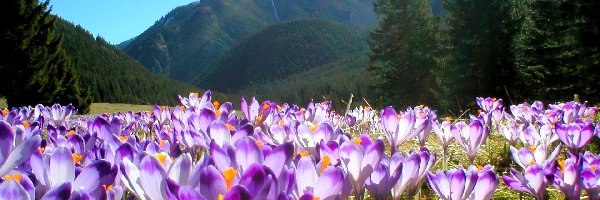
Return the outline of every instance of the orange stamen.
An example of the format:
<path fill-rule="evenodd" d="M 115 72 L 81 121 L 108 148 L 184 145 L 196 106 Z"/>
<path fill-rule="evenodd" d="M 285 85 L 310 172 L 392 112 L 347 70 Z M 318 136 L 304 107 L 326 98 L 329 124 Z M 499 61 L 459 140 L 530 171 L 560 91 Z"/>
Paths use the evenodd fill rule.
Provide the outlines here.
<path fill-rule="evenodd" d="M 302 156 L 300 157 L 305 157 L 309 155 L 309 152 L 305 150 L 300 150 L 298 153 L 298 155 Z"/>
<path fill-rule="evenodd" d="M 320 198 L 315 196 L 313 196 L 312 200 L 320 200 Z"/>
<path fill-rule="evenodd" d="M 269 104 L 265 103 L 263 103 L 262 108 L 263 111 L 268 109 L 270 107 Z"/>
<path fill-rule="evenodd" d="M 262 148 L 264 145 L 262 141 L 258 140 L 255 142 L 259 147 L 260 148 Z"/>
<path fill-rule="evenodd" d="M 322 158 L 321 165 L 321 174 L 323 174 L 325 169 L 328 167 L 331 162 L 331 161 L 329 156 L 325 156 Z"/>
<path fill-rule="evenodd" d="M 318 126 L 318 124 L 311 124 L 313 125 L 309 125 L 309 127 L 312 133 L 313 131 L 313 134 L 316 130 Z"/>
<path fill-rule="evenodd" d="M 278 123 L 281 127 L 282 126 L 285 124 L 283 120 L 279 120 Z"/>
<path fill-rule="evenodd" d="M 284 108 L 283 107 L 279 105 L 277 105 L 277 110 L 280 111 Z"/>
<path fill-rule="evenodd" d="M 564 174 L 564 170 L 565 160 L 562 160 L 558 162 L 559 166 L 561 170 L 561 174 Z"/>
<path fill-rule="evenodd" d="M 2 178 L 6 181 L 13 180 L 19 182 L 20 182 L 22 178 L 21 174 L 17 173 L 15 173 L 11 176 L 12 175 L 6 175 Z"/>
<path fill-rule="evenodd" d="M 535 160 L 532 160 L 527 163 L 525 164 L 529 166 L 536 164 L 534 163 L 536 163 Z"/>
<path fill-rule="evenodd" d="M 155 155 L 155 156 L 159 161 L 162 165 L 165 165 L 166 161 L 168 155 L 166 153 L 162 152 L 160 153 Z"/>
<path fill-rule="evenodd" d="M 398 120 L 402 119 L 402 115 L 401 114 L 397 114 L 397 118 Z"/>
<path fill-rule="evenodd" d="M 226 124 L 225 124 L 227 129 L 230 131 L 234 129 L 234 126 L 228 123 Z"/>
<path fill-rule="evenodd" d="M 70 137 L 75 134 L 75 131 L 74 130 L 70 130 L 65 136 Z"/>
<path fill-rule="evenodd" d="M 420 112 L 416 115 L 420 118 L 421 118 L 425 116 L 425 113 L 424 112 Z"/>
<path fill-rule="evenodd" d="M 10 111 L 6 108 L 2 110 L 2 115 L 4 116 L 8 114 L 9 112 Z"/>
<path fill-rule="evenodd" d="M 453 119 L 450 117 L 445 117 L 445 119 L 444 117 L 445 121 L 451 121 Z"/>
<path fill-rule="evenodd" d="M 359 145 L 361 145 L 362 141 L 362 139 L 358 138 L 356 138 L 353 140 L 354 144 L 358 146 Z"/>
<path fill-rule="evenodd" d="M 24 128 L 28 128 L 30 126 L 30 122 L 28 121 L 23 121 L 22 123 L 24 127 Z"/>
<path fill-rule="evenodd" d="M 124 136 L 118 136 L 118 137 L 121 142 L 125 142 L 128 138 L 130 136 L 126 135 L 122 135 Z"/>
<path fill-rule="evenodd" d="M 222 174 L 226 182 L 228 192 L 230 190 L 234 179 L 237 174 L 237 171 L 233 168 L 231 167 L 226 170 L 222 172 Z"/>
<path fill-rule="evenodd" d="M 595 165 L 591 165 L 590 168 L 591 171 L 594 172 L 599 168 Z"/>
<path fill-rule="evenodd" d="M 43 154 L 45 150 L 46 149 L 42 147 L 38 147 L 38 150 L 41 151 L 39 152 Z"/>
<path fill-rule="evenodd" d="M 219 200 L 224 200 L 224 195 L 223 194 L 219 194 L 218 199 Z"/>
<path fill-rule="evenodd" d="M 111 190 L 113 186 L 111 185 L 102 185 L 105 190 L 106 191 L 107 191 Z"/>
<path fill-rule="evenodd" d="M 180 109 L 183 111 L 187 110 L 186 109 L 186 107 L 184 106 L 180 106 Z"/>
<path fill-rule="evenodd" d="M 482 112 L 484 111 L 480 109 L 476 111 L 478 112 L 478 114 L 484 113 Z"/>
<path fill-rule="evenodd" d="M 167 106 L 166 108 L 166 106 L 162 106 L 159 108 L 163 111 L 166 111 Z"/>
<path fill-rule="evenodd" d="M 483 166 L 479 165 L 477 165 L 477 170 L 480 171 L 483 169 Z"/>
<path fill-rule="evenodd" d="M 535 145 L 531 145 L 529 148 L 530 152 L 533 153 L 535 152 L 537 147 Z"/>
<path fill-rule="evenodd" d="M 74 164 L 80 163 L 83 159 L 83 155 L 78 154 L 76 153 L 72 153 L 72 156 Z"/>
<path fill-rule="evenodd" d="M 199 96 L 199 93 L 195 92 L 197 93 L 190 93 L 197 97 Z"/>
<path fill-rule="evenodd" d="M 159 147 L 162 149 L 164 146 L 166 142 L 166 140 L 160 139 L 159 140 Z"/>

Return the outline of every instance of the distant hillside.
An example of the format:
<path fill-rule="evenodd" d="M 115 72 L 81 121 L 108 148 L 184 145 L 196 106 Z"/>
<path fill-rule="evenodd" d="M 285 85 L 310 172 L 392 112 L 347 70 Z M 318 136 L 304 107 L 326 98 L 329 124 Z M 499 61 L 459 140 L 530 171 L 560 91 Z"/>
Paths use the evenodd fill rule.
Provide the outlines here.
<path fill-rule="evenodd" d="M 368 48 L 366 31 L 328 20 L 299 20 L 270 26 L 251 37 L 241 42 L 225 54 L 219 60 L 202 71 L 197 78 L 196 85 L 204 88 L 208 88 L 227 93 L 236 91 L 253 83 L 282 79 L 294 74 L 304 72 L 333 62 L 349 55 L 360 53 L 366 54 Z"/>
<path fill-rule="evenodd" d="M 298 19 L 327 19 L 359 27 L 368 28 L 375 26 L 377 17 L 373 11 L 372 0 L 350 0 L 338 1 L 304 0 L 300 1 L 276 0 L 203 0 L 198 2 L 176 8 L 124 47 L 125 51 L 153 71 L 161 73 L 185 82 L 189 82 L 209 64 L 215 62 L 222 54 L 240 41 L 271 25 Z"/>
<path fill-rule="evenodd" d="M 346 103 L 352 93 L 354 96 L 354 102 L 353 106 L 365 105 L 363 99 L 372 100 L 373 95 L 368 87 L 371 83 L 365 66 L 368 65 L 369 59 L 367 55 L 363 52 L 355 54 L 349 55 L 334 62 L 292 75 L 286 78 L 255 83 L 248 85 L 232 94 L 230 96 L 255 96 L 260 99 L 268 99 L 280 103 L 285 102 L 305 106 L 312 98 L 317 102 L 325 100 L 333 101 L 335 111 L 342 112 L 346 107 Z"/>
<path fill-rule="evenodd" d="M 180 82 L 175 81 L 163 76 L 153 73 L 127 54 L 106 42 L 101 38 L 95 38 L 88 32 L 81 27 L 60 19 L 56 21 L 56 29 L 58 34 L 62 34 L 64 38 L 63 45 L 70 57 L 80 76 L 81 86 L 91 90 L 95 102 L 110 102 L 144 104 L 173 104 L 177 102 L 177 94 L 185 95 L 198 89 Z"/>

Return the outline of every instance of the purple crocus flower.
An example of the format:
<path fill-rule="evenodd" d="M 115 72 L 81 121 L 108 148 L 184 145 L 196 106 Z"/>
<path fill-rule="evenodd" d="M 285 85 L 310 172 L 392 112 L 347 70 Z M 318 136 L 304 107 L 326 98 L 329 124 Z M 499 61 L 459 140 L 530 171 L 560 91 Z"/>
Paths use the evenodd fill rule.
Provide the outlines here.
<path fill-rule="evenodd" d="M 357 199 L 362 199 L 364 191 L 363 187 L 366 180 L 373 172 L 373 171 L 378 165 L 384 153 L 384 142 L 380 139 L 375 141 L 371 141 L 368 135 L 364 134 L 352 141 L 347 141 L 342 144 L 341 149 L 341 157 L 345 167 L 348 171 L 349 177 L 353 187 L 355 195 Z"/>
<path fill-rule="evenodd" d="M 591 140 L 593 136 L 593 126 L 591 121 L 585 120 L 587 121 L 580 121 L 566 125 L 558 123 L 556 125 L 556 133 L 562 142 L 566 145 L 569 150 L 573 155 L 577 155 L 581 149 L 588 145 Z"/>
<path fill-rule="evenodd" d="M 491 166 L 487 166 L 480 171 L 476 167 L 472 166 L 467 169 L 460 168 L 443 171 L 438 170 L 435 174 L 430 172 L 427 173 L 429 185 L 435 193 L 443 200 L 462 200 L 467 199 L 484 200 L 491 199 L 496 188 L 499 182 L 498 178 L 493 171 Z"/>
<path fill-rule="evenodd" d="M 448 147 L 449 143 L 453 140 L 453 135 L 451 131 L 452 124 L 449 117 L 440 124 L 437 120 L 432 124 L 432 128 L 434 132 L 438 137 L 442 144 L 443 150 L 445 155 L 447 152 Z"/>
<path fill-rule="evenodd" d="M 27 139 L 19 144 L 15 141 L 16 135 L 11 129 L 11 125 L 3 121 L 0 121 L 0 177 L 5 175 L 16 167 L 20 165 L 27 160 L 28 160 L 32 153 L 37 150 L 40 145 L 42 139 L 38 134 L 32 137 Z M 17 146 L 13 145 L 17 144 Z"/>
<path fill-rule="evenodd" d="M 392 190 L 393 199 L 399 199 L 405 191 L 408 192 L 409 197 L 415 194 L 416 190 L 425 176 L 427 171 L 434 165 L 437 159 L 435 154 L 431 154 L 424 146 L 418 152 L 402 153 L 396 153 L 392 155 L 390 162 L 390 168 L 393 169 L 402 164 L 401 174 L 399 179 Z"/>
<path fill-rule="evenodd" d="M 471 163 L 473 162 L 478 150 L 488 137 L 490 132 L 488 127 L 483 125 L 480 120 L 472 120 L 468 126 L 465 122 L 459 122 L 453 125 L 451 128 L 452 133 L 457 142 L 467 151 L 467 154 Z"/>
<path fill-rule="evenodd" d="M 295 172 L 296 184 L 296 193 L 298 197 L 303 198 L 311 197 L 311 199 L 319 198 L 320 199 L 341 199 L 348 194 L 344 194 L 344 188 L 348 178 L 341 167 L 329 166 L 321 170 L 317 171 L 314 160 L 310 154 L 299 158 L 297 163 Z"/>
<path fill-rule="evenodd" d="M 480 97 L 476 97 L 476 102 L 482 110 L 482 113 L 484 116 L 485 123 L 489 126 L 491 121 L 492 122 L 497 125 L 502 118 L 504 114 L 503 107 L 503 103 L 502 99 L 490 98 L 491 97 L 484 98 Z"/>
<path fill-rule="evenodd" d="M 419 106 L 414 108 L 415 115 L 416 117 L 415 126 L 419 127 L 423 127 L 423 129 L 419 131 L 418 136 L 421 147 L 424 147 L 425 145 L 426 140 L 429 134 L 432 130 L 432 121 L 437 121 L 437 116 L 435 112 L 428 107 L 424 106 Z"/>
<path fill-rule="evenodd" d="M 589 152 L 585 152 L 583 156 L 583 163 L 581 173 L 581 179 L 583 188 L 586 192 L 590 199 L 600 199 L 600 169 L 599 171 L 600 164 L 600 157 L 594 154 Z"/>
<path fill-rule="evenodd" d="M 552 180 L 552 185 L 559 190 L 565 195 L 566 199 L 580 199 L 582 186 L 580 180 L 582 165 L 582 159 L 574 156 L 572 156 L 565 160 L 559 161 L 554 172 Z"/>
<path fill-rule="evenodd" d="M 536 146 L 524 147 L 517 150 L 515 147 L 511 146 L 510 149 L 514 161 L 525 170 L 529 165 L 538 164 L 544 166 L 551 162 L 555 162 L 554 161 L 560 152 L 562 144 L 560 144 L 554 149 L 550 155 L 547 155 L 547 147 L 543 144 Z"/>
<path fill-rule="evenodd" d="M 399 179 L 402 171 L 402 163 L 400 163 L 393 168 L 394 169 L 390 168 L 390 159 L 385 156 L 383 156 L 380 164 L 376 167 L 371 175 L 367 179 L 365 183 L 366 190 L 369 190 L 376 200 L 383 200 L 389 195 L 391 190 Z"/>
<path fill-rule="evenodd" d="M 554 172 L 547 173 L 550 170 L 546 170 L 540 165 L 536 163 L 527 167 L 524 174 L 522 174 L 513 168 L 510 169 L 511 176 L 504 175 L 502 178 L 506 184 L 512 189 L 528 193 L 533 195 L 536 200 L 540 200 L 544 199 L 546 188 L 550 181 L 547 180 L 546 176 Z M 550 169 L 554 168 L 552 166 L 548 165 Z"/>
<path fill-rule="evenodd" d="M 391 107 L 385 107 L 381 112 L 381 123 L 384 129 L 385 135 L 390 145 L 392 153 L 396 151 L 398 147 L 408 140 L 413 138 L 423 130 L 425 123 L 422 123 L 423 126 L 416 127 L 416 116 L 413 110 L 409 108 L 404 112 L 398 113 Z"/>

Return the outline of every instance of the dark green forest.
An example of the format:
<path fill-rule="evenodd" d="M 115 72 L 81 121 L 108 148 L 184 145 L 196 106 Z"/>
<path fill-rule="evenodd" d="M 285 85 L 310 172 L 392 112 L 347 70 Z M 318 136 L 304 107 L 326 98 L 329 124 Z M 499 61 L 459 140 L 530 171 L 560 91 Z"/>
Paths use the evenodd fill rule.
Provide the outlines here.
<path fill-rule="evenodd" d="M 78 108 L 81 113 L 87 113 L 92 99 L 88 90 L 81 86 L 76 69 L 72 64 L 68 55 L 62 46 L 63 41 L 61 35 L 56 33 L 54 25 L 56 19 L 50 15 L 49 1 L 41 2 L 34 0 L 20 0 L 18 1 L 11 1 L 2 6 L 0 10 L 7 18 L 0 26 L 0 71 L 0 97 L 5 97 L 8 106 L 16 107 L 40 104 L 48 105 L 58 103 L 65 105 L 70 104 Z"/>
<path fill-rule="evenodd" d="M 95 102 L 125 103 L 142 104 L 175 104 L 177 100 L 177 95 L 185 95 L 198 89 L 180 82 L 175 81 L 161 75 L 153 73 L 127 54 L 108 43 L 100 37 L 94 38 L 91 34 L 81 27 L 59 19 L 56 24 L 56 31 L 62 35 L 64 39 L 63 45 L 67 53 L 71 58 L 73 64 L 78 71 L 82 87 L 89 88 L 93 97 Z"/>
<path fill-rule="evenodd" d="M 381 0 L 375 6 L 375 11 L 379 16 L 379 26 L 371 35 L 371 47 L 372 51 L 369 69 L 374 78 L 372 88 L 376 94 L 374 100 L 380 105 L 406 106 L 424 104 L 436 107 L 442 112 L 457 114 L 473 106 L 473 99 L 478 96 L 492 96 L 504 99 L 507 104 L 525 101 L 540 100 L 549 102 L 573 100 L 575 95 L 594 104 L 599 102 L 600 74 L 598 44 L 599 33 L 598 22 L 599 3 L 592 0 L 523 1 L 513 0 L 501 0 L 479 1 L 456 0 L 445 2 L 443 11 L 434 15 L 428 1 L 410 0 Z"/>
<path fill-rule="evenodd" d="M 276 80 L 313 69 L 358 52 L 366 53 L 368 48 L 366 31 L 346 25 L 326 20 L 300 20 L 291 22 L 274 25 L 262 30 L 251 37 L 241 42 L 223 55 L 217 62 L 210 65 L 203 71 L 199 73 L 197 87 L 209 88 L 228 93 L 237 91 L 241 88 L 266 81 Z M 311 77 L 305 77 L 307 82 Z"/>

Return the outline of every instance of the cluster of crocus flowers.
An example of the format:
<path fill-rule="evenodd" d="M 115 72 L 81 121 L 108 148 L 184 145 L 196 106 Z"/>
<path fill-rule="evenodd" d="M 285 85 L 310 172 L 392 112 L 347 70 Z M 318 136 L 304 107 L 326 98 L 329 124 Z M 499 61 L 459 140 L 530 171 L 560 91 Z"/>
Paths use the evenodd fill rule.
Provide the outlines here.
<path fill-rule="evenodd" d="M 501 99 L 479 98 L 475 101 L 482 108 L 478 115 L 465 119 L 438 118 L 436 111 L 426 106 L 410 107 L 400 112 L 389 106 L 379 112 L 369 107 L 360 107 L 340 115 L 333 111 L 330 102 L 310 102 L 307 107 L 250 99 L 242 99 L 239 111 L 230 103 L 213 101 L 209 91 L 201 95 L 194 92 L 187 97 L 180 97 L 181 106 L 156 106 L 150 111 L 136 113 L 132 112 L 73 117 L 76 112 L 75 107 L 55 105 L 2 109 L 0 119 L 0 197 L 12 199 L 242 199 L 362 199 L 369 196 L 379 199 L 398 199 L 418 195 L 421 188 L 432 188 L 428 195 L 437 195 L 442 199 L 491 199 L 500 181 L 493 166 L 477 167 L 475 161 L 480 148 L 485 145 L 493 128 L 500 128 L 511 145 L 510 151 L 519 169 L 512 169 L 502 178 L 509 187 L 532 194 L 535 198 L 543 198 L 546 187 L 551 185 L 564 193 L 567 198 L 578 198 L 584 190 L 592 200 L 600 196 L 598 182 L 600 160 L 597 155 L 586 151 L 586 146 L 599 129 L 591 117 L 597 109 L 572 102 L 548 106 L 546 110 L 541 102 L 511 106 L 512 114 L 505 112 Z M 454 141 L 464 149 L 472 165 L 436 168 L 438 154 L 427 149 L 429 132 L 434 132 L 441 141 L 445 159 L 448 147 Z M 417 150 L 402 151 L 408 141 L 419 142 Z M 569 149 L 565 160 L 556 161 L 563 147 Z"/>

